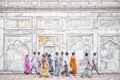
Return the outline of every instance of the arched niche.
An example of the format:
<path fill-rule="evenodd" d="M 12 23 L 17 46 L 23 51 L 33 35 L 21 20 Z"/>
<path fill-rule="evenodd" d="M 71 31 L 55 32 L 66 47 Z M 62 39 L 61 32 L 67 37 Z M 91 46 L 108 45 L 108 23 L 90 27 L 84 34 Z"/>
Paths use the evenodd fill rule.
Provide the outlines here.
<path fill-rule="evenodd" d="M 55 53 L 56 51 L 60 51 L 61 49 L 62 42 L 61 41 L 61 37 L 59 36 L 48 36 L 44 35 L 46 36 L 39 36 L 38 39 L 38 50 L 42 53 L 47 53 L 45 52 L 51 53 Z M 53 50 L 54 47 L 56 49 L 54 51 L 50 51 L 49 49 Z"/>
<path fill-rule="evenodd" d="M 81 40 L 78 41 L 72 45 L 71 50 L 72 48 L 72 51 L 76 53 L 77 66 L 78 72 L 78 73 L 83 72 L 85 65 L 84 60 L 86 51 L 89 55 L 89 59 L 90 57 L 90 48 L 89 44 L 88 44 Z"/>
<path fill-rule="evenodd" d="M 4 55 L 4 63 L 5 61 L 4 66 L 4 70 L 9 71 L 23 71 L 24 69 L 24 59 L 25 55 L 31 53 L 29 51 L 29 47 L 24 43 L 20 40 L 15 40 L 14 42 L 9 45 L 8 46 Z"/>
<path fill-rule="evenodd" d="M 119 43 L 118 43 L 113 40 L 109 40 L 105 42 L 101 45 L 100 53 L 101 57 L 100 55 L 100 65 L 99 69 L 102 71 L 109 72 L 116 72 L 120 70 L 120 47 Z"/>
<path fill-rule="evenodd" d="M 42 46 L 40 49 L 40 52 L 45 53 L 52 54 L 50 55 L 54 56 L 56 51 L 60 51 L 59 47 L 51 41 L 49 40 L 43 45 Z"/>

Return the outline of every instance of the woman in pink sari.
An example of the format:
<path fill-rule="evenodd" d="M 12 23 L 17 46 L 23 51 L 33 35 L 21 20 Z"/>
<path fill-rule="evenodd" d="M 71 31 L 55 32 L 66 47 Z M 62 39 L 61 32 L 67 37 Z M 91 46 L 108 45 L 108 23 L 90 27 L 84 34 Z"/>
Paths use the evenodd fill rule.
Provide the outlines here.
<path fill-rule="evenodd" d="M 31 73 L 30 66 L 30 64 L 29 59 L 27 54 L 24 59 L 24 66 L 25 68 L 24 73 L 27 74 Z"/>

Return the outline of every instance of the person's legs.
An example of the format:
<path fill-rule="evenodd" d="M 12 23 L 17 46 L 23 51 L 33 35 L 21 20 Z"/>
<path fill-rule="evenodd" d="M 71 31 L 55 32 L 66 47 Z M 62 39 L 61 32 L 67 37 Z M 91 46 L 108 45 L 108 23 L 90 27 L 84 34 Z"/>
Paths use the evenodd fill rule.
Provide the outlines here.
<path fill-rule="evenodd" d="M 50 70 L 49 71 L 52 76 L 54 74 L 54 70 L 53 66 L 50 66 Z"/>
<path fill-rule="evenodd" d="M 96 65 L 94 65 L 94 68 L 98 75 L 99 75 L 99 73 L 97 69 Z"/>
<path fill-rule="evenodd" d="M 57 66 L 57 64 L 55 67 L 55 75 L 57 75 L 57 69 L 58 71 Z"/>
<path fill-rule="evenodd" d="M 41 67 L 40 65 L 37 69 L 37 70 L 38 75 L 41 71 Z"/>
<path fill-rule="evenodd" d="M 65 66 L 64 69 L 61 73 L 61 75 L 64 75 L 65 71 Z"/>
<path fill-rule="evenodd" d="M 33 69 L 33 65 L 31 68 L 31 73 Z"/>
<path fill-rule="evenodd" d="M 92 66 L 91 69 L 91 74 L 94 68 L 94 66 Z"/>
<path fill-rule="evenodd" d="M 34 69 L 36 74 L 38 74 L 37 71 L 37 69 L 34 65 L 33 68 Z"/>
<path fill-rule="evenodd" d="M 64 69 L 61 73 L 61 75 L 64 75 L 65 71 Z"/>
<path fill-rule="evenodd" d="M 54 72 L 54 69 L 52 65 L 51 70 L 51 72 Z"/>
<path fill-rule="evenodd" d="M 58 64 L 58 70 L 57 74 L 59 75 L 60 71 L 60 66 Z"/>
<path fill-rule="evenodd" d="M 65 75 L 68 76 L 68 66 L 65 66 Z"/>

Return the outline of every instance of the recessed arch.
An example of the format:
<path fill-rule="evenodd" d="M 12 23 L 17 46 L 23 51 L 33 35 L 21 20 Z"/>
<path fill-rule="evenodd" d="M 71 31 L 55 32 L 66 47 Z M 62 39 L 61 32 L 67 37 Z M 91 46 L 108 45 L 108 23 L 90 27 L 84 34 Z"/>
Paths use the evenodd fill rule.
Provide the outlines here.
<path fill-rule="evenodd" d="M 120 69 L 120 60 L 119 62 L 120 56 L 120 47 L 119 43 L 115 41 L 110 39 L 111 40 L 108 40 L 103 43 L 102 44 L 100 50 L 100 59 L 101 57 L 100 63 L 100 67 L 101 65 L 100 69 L 104 71 L 119 71 Z"/>

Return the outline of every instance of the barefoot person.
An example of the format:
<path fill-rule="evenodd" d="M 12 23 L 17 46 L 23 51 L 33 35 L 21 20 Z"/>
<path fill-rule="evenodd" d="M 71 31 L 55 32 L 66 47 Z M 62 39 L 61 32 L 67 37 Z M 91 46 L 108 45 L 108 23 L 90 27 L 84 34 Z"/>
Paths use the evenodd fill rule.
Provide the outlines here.
<path fill-rule="evenodd" d="M 69 74 L 71 74 L 75 75 L 77 71 L 76 61 L 75 54 L 73 51 L 70 61 L 70 65 L 71 71 L 70 69 Z"/>
<path fill-rule="evenodd" d="M 27 74 L 31 73 L 30 66 L 30 64 L 29 59 L 27 54 L 24 59 L 24 66 L 25 68 L 24 73 Z"/>
<path fill-rule="evenodd" d="M 96 57 L 96 53 L 93 53 L 92 61 L 92 65 L 91 74 L 94 69 L 97 73 L 99 76 L 99 73 L 97 67 L 97 63 L 96 59 L 97 61 Z"/>

